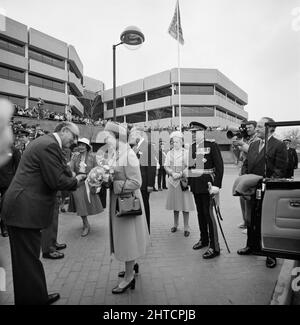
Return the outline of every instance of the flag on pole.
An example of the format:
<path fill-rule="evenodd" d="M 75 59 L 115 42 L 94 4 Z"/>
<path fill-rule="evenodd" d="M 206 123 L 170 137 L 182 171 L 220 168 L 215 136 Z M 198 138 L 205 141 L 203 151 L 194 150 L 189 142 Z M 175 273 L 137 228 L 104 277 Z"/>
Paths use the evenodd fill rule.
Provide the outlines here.
<path fill-rule="evenodd" d="M 179 5 L 179 1 L 177 0 L 175 11 L 170 25 L 168 31 L 168 33 L 182 45 L 184 45 L 184 41 L 183 36 L 181 24 L 180 14 Z"/>

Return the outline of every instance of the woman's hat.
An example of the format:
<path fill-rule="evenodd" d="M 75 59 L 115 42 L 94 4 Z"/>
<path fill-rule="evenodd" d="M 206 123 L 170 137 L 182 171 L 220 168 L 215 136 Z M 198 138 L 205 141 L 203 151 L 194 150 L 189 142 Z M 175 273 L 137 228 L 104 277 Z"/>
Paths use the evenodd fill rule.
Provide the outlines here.
<path fill-rule="evenodd" d="M 179 138 L 183 139 L 183 134 L 179 131 L 175 131 L 171 133 L 170 138 L 171 139 L 176 137 Z"/>
<path fill-rule="evenodd" d="M 113 132 L 120 135 L 121 136 L 127 136 L 127 128 L 123 126 L 120 124 L 113 122 L 110 121 L 106 123 L 105 128 L 104 130 L 107 131 Z"/>
<path fill-rule="evenodd" d="M 78 145 L 80 143 L 84 143 L 91 151 L 92 148 L 90 144 L 90 141 L 86 138 L 82 138 L 78 139 L 77 143 L 78 141 Z"/>

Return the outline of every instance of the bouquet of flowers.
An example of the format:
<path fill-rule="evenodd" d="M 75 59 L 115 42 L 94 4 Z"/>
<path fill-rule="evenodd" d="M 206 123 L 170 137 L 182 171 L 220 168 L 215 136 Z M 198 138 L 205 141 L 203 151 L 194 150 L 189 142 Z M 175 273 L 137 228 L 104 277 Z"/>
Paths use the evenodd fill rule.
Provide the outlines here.
<path fill-rule="evenodd" d="M 109 187 L 113 180 L 113 175 L 114 171 L 113 167 L 107 164 L 104 163 L 108 161 L 106 161 L 102 160 L 100 165 L 98 158 L 97 160 L 98 166 L 94 167 L 89 173 L 85 182 L 86 184 L 87 193 L 89 201 L 90 203 L 90 193 L 94 194 L 100 192 L 101 186 Z"/>

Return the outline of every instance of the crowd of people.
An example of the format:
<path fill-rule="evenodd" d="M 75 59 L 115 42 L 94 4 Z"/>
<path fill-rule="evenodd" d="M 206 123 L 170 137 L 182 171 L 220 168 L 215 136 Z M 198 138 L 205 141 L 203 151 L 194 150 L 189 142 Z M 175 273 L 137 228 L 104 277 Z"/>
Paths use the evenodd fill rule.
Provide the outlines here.
<path fill-rule="evenodd" d="M 59 122 L 62 121 L 70 121 L 76 124 L 103 126 L 105 121 L 101 119 L 95 120 L 89 117 L 77 115 L 69 111 L 67 113 L 55 112 L 50 111 L 41 107 L 35 106 L 27 108 L 22 107 L 18 105 L 14 105 L 15 107 L 14 114 L 15 116 L 24 117 L 35 119 L 50 120 Z"/>
<path fill-rule="evenodd" d="M 10 145 L 11 137 L 9 125 L 9 116 L 4 116 L 4 131 L 0 128 L 0 132 L 7 132 L 5 137 L 0 138 L 0 157 L 9 156 L 1 162 L 0 168 L 8 178 L 5 188 L 1 189 L 1 225 L 10 241 L 15 304 L 51 304 L 59 299 L 59 293 L 48 294 L 44 270 L 40 258 L 40 249 L 44 258 L 58 259 L 65 257 L 59 250 L 66 249 L 66 244 L 57 243 L 58 218 L 62 200 L 70 195 L 69 210 L 77 213 L 82 219 L 82 236 L 87 236 L 90 231 L 88 216 L 101 213 L 106 207 L 106 189 L 109 189 L 109 220 L 110 250 L 116 259 L 124 263 L 124 270 L 117 275 L 122 279 L 112 290 L 112 294 L 120 294 L 129 289 L 135 289 L 136 275 L 139 271 L 138 259 L 146 254 L 151 234 L 151 207 L 148 201 L 153 190 L 167 190 L 165 209 L 172 211 L 174 224 L 169 228 L 172 233 L 177 231 L 179 223 L 179 215 L 182 211 L 185 237 L 190 235 L 189 212 L 197 210 L 199 229 L 199 239 L 193 246 L 193 250 L 207 249 L 202 255 L 203 259 L 212 259 L 220 255 L 220 249 L 216 219 L 212 207 L 213 203 L 218 205 L 224 171 L 224 164 L 218 144 L 214 141 L 205 138 L 206 126 L 198 122 L 190 122 L 189 129 L 192 134 L 192 143 L 188 146 L 183 143 L 183 134 L 176 129 L 171 133 L 169 144 L 160 138 L 158 150 L 151 141 L 150 133 L 132 126 L 128 127 L 114 122 L 107 122 L 105 126 L 105 144 L 96 155 L 92 151 L 89 139 L 80 138 L 79 127 L 70 121 L 59 122 L 53 133 L 42 135 L 36 125 L 34 141 L 23 140 L 22 151 Z M 248 137 L 241 139 L 234 138 L 233 142 L 241 152 L 241 171 L 233 186 L 233 195 L 240 196 L 243 219 L 243 225 L 247 230 L 247 246 L 237 251 L 238 255 L 248 255 L 253 252 L 255 244 L 253 224 L 255 201 L 255 188 L 263 176 L 275 178 L 292 177 L 292 171 L 296 166 L 295 155 L 288 153 L 289 147 L 273 136 L 275 128 L 270 127 L 266 136 L 264 126 L 266 122 L 273 122 L 271 118 L 263 118 L 257 122 L 253 121 L 246 122 Z M 111 176 L 97 188 L 91 188 L 88 181 L 92 170 L 98 166 L 104 167 L 104 160 L 112 171 Z M 276 266 L 276 258 L 267 257 L 266 266 L 272 268 Z M 18 133 L 18 138 L 26 138 L 26 127 Z M 267 155 L 264 154 L 264 138 L 268 138 Z M 158 189 L 155 189 L 155 179 L 158 175 Z"/>

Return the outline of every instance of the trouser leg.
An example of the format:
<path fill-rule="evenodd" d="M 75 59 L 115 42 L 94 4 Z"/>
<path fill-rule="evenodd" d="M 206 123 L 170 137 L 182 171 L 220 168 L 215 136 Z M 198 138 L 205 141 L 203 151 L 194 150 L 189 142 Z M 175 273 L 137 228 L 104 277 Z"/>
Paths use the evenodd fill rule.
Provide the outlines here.
<path fill-rule="evenodd" d="M 158 170 L 158 177 L 157 175 L 158 179 L 158 187 L 159 189 L 163 187 L 161 186 L 162 178 L 162 170 L 160 167 Z"/>
<path fill-rule="evenodd" d="M 197 214 L 199 227 L 200 231 L 200 240 L 204 243 L 208 243 L 209 239 L 208 232 L 208 225 L 207 218 L 204 207 L 205 201 L 209 200 L 209 195 L 203 194 L 199 194 L 193 193 L 197 210 Z"/>
<path fill-rule="evenodd" d="M 149 234 L 150 232 L 150 213 L 149 198 L 150 196 L 148 191 L 146 190 L 142 190 L 141 192 L 143 200 L 145 212 L 148 228 Z"/>
<path fill-rule="evenodd" d="M 245 213 L 247 229 L 247 241 L 246 246 L 252 248 L 253 248 L 253 231 L 252 222 L 251 224 L 253 210 L 254 204 L 253 198 L 250 199 L 252 200 L 245 200 Z"/>
<path fill-rule="evenodd" d="M 55 245 L 57 241 L 58 225 L 59 207 L 60 203 L 58 199 L 57 199 L 55 203 L 53 216 L 52 223 L 47 228 L 42 230 L 41 235 L 42 233 L 41 239 L 42 251 L 43 253 L 47 253 L 51 252 L 55 250 Z"/>
<path fill-rule="evenodd" d="M 26 229 L 8 226 L 9 237 L 11 250 L 12 267 L 15 301 L 15 305 L 42 305 L 47 303 L 48 297 L 45 275 L 43 266 L 39 258 L 41 245 L 41 234 L 40 230 L 32 229 Z"/>
<path fill-rule="evenodd" d="M 163 167 L 162 169 L 162 187 L 165 188 L 166 188 L 166 171 Z"/>
<path fill-rule="evenodd" d="M 216 251 L 220 251 L 218 236 L 218 231 L 217 226 L 216 217 L 213 211 L 212 201 L 210 201 L 208 206 L 205 208 L 207 208 L 208 218 L 207 216 L 209 231 L 209 247 Z"/>

